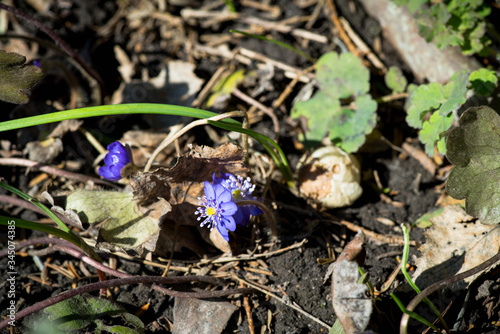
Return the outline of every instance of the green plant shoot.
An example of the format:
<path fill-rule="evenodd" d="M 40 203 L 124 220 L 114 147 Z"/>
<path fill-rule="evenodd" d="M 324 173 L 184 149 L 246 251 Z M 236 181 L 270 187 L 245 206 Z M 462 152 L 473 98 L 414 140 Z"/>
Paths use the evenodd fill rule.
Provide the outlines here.
<path fill-rule="evenodd" d="M 317 61 L 316 78 L 320 90 L 308 101 L 299 101 L 293 107 L 291 114 L 292 118 L 298 118 L 302 116 L 307 119 L 307 128 L 304 135 L 304 143 L 309 147 L 317 146 L 328 133 L 331 141 L 348 153 L 357 151 L 364 142 L 367 134 L 371 133 L 376 124 L 376 114 L 377 104 L 368 93 L 370 87 L 369 80 L 369 70 L 363 66 L 360 59 L 350 53 L 338 54 L 333 51 L 324 55 Z"/>

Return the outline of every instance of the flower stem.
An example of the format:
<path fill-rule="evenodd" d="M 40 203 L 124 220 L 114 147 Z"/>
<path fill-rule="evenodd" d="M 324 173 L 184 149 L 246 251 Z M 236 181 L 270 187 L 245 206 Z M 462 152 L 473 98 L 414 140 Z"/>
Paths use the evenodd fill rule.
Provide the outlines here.
<path fill-rule="evenodd" d="M 236 203 L 239 206 L 255 206 L 262 210 L 271 230 L 272 239 L 274 240 L 277 239 L 277 233 L 276 222 L 271 212 L 268 208 L 267 206 L 260 202 L 255 200 L 243 200 Z"/>

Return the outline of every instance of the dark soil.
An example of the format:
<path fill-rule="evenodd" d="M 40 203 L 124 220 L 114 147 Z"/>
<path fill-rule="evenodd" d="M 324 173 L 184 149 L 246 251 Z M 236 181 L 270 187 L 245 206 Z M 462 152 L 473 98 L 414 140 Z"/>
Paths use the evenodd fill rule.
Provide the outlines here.
<path fill-rule="evenodd" d="M 245 271 L 246 261 L 237 262 L 229 271 L 259 284 L 284 300 L 279 301 L 260 292 L 249 295 L 255 333 L 268 333 L 327 333 L 328 329 L 289 306 L 294 305 L 331 326 L 337 320 L 331 304 L 330 281 L 323 282 L 328 266 L 324 261 L 332 252 L 337 255 L 356 233 L 339 222 L 345 220 L 384 236 L 401 236 L 400 224 L 413 222 L 423 214 L 433 209 L 442 193 L 443 180 L 432 175 L 416 160 L 391 149 L 388 145 L 379 142 L 375 150 L 364 146 L 357 155 L 363 167 L 363 195 L 350 207 L 323 211 L 292 194 L 276 172 L 272 175 L 269 189 L 264 202 L 272 208 L 279 225 L 278 240 L 271 250 L 292 246 L 307 239 L 302 246 L 259 260 L 267 266 L 268 275 Z M 207 18 L 185 20 L 177 26 L 149 17 L 142 18 L 141 24 L 135 26 L 124 16 L 115 16 L 119 9 L 119 1 L 49 1 L 49 15 L 43 14 L 24 1 L 14 1 L 14 6 L 42 22 L 73 48 L 101 77 L 108 97 L 118 90 L 122 81 L 113 47 L 120 46 L 135 65 L 134 80 L 141 80 L 144 72 L 150 77 L 157 76 L 166 62 L 179 59 L 193 64 L 195 74 L 207 83 L 219 67 L 231 63 L 228 59 L 194 50 L 192 41 L 201 44 L 204 37 L 229 35 L 230 29 L 245 30 L 248 24 L 238 20 L 228 20 L 207 24 Z M 500 283 L 498 270 L 493 270 L 476 281 L 469 289 L 458 295 L 439 297 L 438 307 L 441 311 L 450 306 L 446 316 L 449 326 L 458 332 L 479 333 L 494 333 L 499 323 L 498 300 Z M 71 262 L 81 278 L 73 280 L 53 270 L 48 270 L 45 283 L 32 277 L 40 278 L 41 270 L 25 250 L 16 254 L 16 306 L 19 310 L 78 286 L 97 281 L 95 268 L 85 267 L 95 276 L 86 278 L 74 257 L 57 252 L 39 257 L 41 261 L 66 268 Z M 120 287 L 111 291 L 111 298 L 133 315 L 149 302 L 149 307 L 140 317 L 149 333 L 169 333 L 173 320 L 174 299 L 143 285 Z M 17 106 L 0 102 L 1 121 L 69 108 L 71 90 L 63 75 L 54 70 L 33 90 L 29 105 Z M 0 165 L 0 174 L 6 182 L 42 200 L 40 193 L 45 190 L 54 193 L 85 187 L 82 183 L 51 175 L 41 181 L 30 183 L 43 173 L 21 167 Z M 363 268 L 368 272 L 371 285 L 379 289 L 399 263 L 402 246 L 369 239 L 366 245 L 367 258 Z M 63 151 L 48 163 L 52 165 L 73 160 L 76 172 L 97 177 L 93 162 L 98 154 L 81 132 L 70 132 L 63 137 Z M 119 139 L 127 130 L 149 131 L 156 122 L 141 116 L 86 118 L 83 127 L 96 133 L 105 126 L 109 131 L 99 133 L 103 145 Z M 402 101 L 380 105 L 378 130 L 397 147 L 407 140 L 417 147 L 416 133 L 406 125 Z M 274 44 L 248 37 L 233 36 L 223 43 L 231 50 L 242 47 L 303 70 L 313 64 L 297 54 Z M 293 99 L 304 85 L 299 83 L 281 107 L 274 110 L 280 122 L 279 143 L 294 169 L 304 151 L 297 144 L 298 124 L 288 118 Z M 400 273 L 388 291 L 376 296 L 371 328 L 378 333 L 398 332 L 401 312 L 388 294 L 405 283 Z M 368 45 L 373 46 L 374 39 L 382 37 L 376 21 L 363 12 L 359 3 L 335 0 L 340 15 L 344 16 Z M 41 126 L 1 133 L 2 143 L 10 143 L 0 154 L 21 157 L 27 143 L 44 138 L 52 126 Z M 51 48 L 40 47 L 36 57 L 60 63 L 73 74 L 82 94 L 78 108 L 92 103 L 92 90 L 87 80 L 67 57 Z M 287 33 L 261 28 L 268 37 L 291 44 L 315 58 L 331 50 L 340 51 L 337 45 L 302 40 Z M 172 265 L 204 269 L 196 264 L 203 258 L 217 259 L 222 253 L 209 244 L 203 244 L 204 254 L 185 248 L 167 256 L 173 258 Z M 247 228 L 242 233 L 239 254 L 269 250 L 269 230 Z M 269 84 L 255 99 L 270 107 L 290 81 L 282 69 L 275 68 Z M 116 258 L 118 270 L 134 275 L 162 275 L 165 269 L 143 264 L 140 258 L 132 260 L 99 253 L 105 259 Z M 313 15 L 315 5 L 300 7 L 297 1 L 261 1 L 282 10 L 277 21 Z M 240 307 L 229 321 L 224 333 L 251 333 L 241 296 L 225 299 Z M 309 31 L 332 40 L 338 36 L 329 15 L 323 9 Z M 39 222 L 43 216 L 15 205 L 4 204 L 0 198 L 0 215 Z M 174 1 L 167 5 L 169 15 L 179 18 L 184 8 L 201 9 L 216 1 Z M 220 144 L 200 128 L 187 134 L 182 142 L 213 146 Z M 382 39 L 386 65 L 398 65 L 411 77 L 410 71 L 387 42 Z M 48 36 L 25 21 L 10 21 L 9 30 L 18 27 L 31 36 L 48 41 Z M 267 12 L 236 2 L 236 11 L 242 15 L 273 21 Z M 217 111 L 248 110 L 250 106 L 232 95 Z M 275 138 L 272 122 L 264 114 L 251 128 Z M 2 317 L 7 315 L 9 283 L 5 279 L 0 282 L 0 307 Z M 373 94 L 385 95 L 383 78 L 373 71 Z M 40 232 L 16 229 L 16 241 L 45 236 Z M 15 333 L 25 332 L 40 315 L 34 315 L 11 330 Z M 240 90 L 248 93 L 265 83 L 257 80 L 241 83 Z M 373 177 L 373 172 L 378 173 L 382 185 L 391 191 L 384 201 Z M 142 9 L 148 1 L 125 1 L 124 10 Z M 246 65 L 233 60 L 231 66 L 249 71 L 257 70 L 256 61 Z M 130 102 L 152 102 L 132 93 L 122 98 Z M 425 242 L 422 230 L 411 230 L 411 240 Z M 410 332 L 415 333 L 426 330 L 421 324 L 411 321 Z M 256 193 L 260 196 L 268 180 L 260 178 Z M 399 297 L 406 304 L 414 295 L 399 293 Z M 6 232 L 0 240 L 0 250 L 7 247 Z M 0 268 L 7 268 L 8 257 L 0 258 Z M 304 29 L 305 22 L 299 20 L 291 26 Z M 416 311 L 434 320 L 422 307 Z M 227 285 L 232 288 L 240 287 L 235 280 Z M 395 224 L 382 223 L 377 218 L 385 218 Z M 89 327 L 78 332 L 92 332 L 96 328 Z M 224 4 L 221 0 L 214 10 L 221 10 Z M 261 176 L 255 163 L 252 173 Z M 251 150 L 265 152 L 258 144 Z M 223 263 L 214 265 L 211 270 L 221 269 Z M 465 304 L 464 313 L 458 321 L 458 314 Z M 169 275 L 180 275 L 184 273 L 170 271 Z M 172 152 L 169 163 L 176 161 Z M 6 38 L 2 43 L 17 40 Z M 418 254 L 413 247 L 410 255 Z M 359 9 L 352 13 L 353 4 Z M 105 321 L 117 322 L 116 317 Z M 217 130 L 219 137 L 225 132 Z"/>

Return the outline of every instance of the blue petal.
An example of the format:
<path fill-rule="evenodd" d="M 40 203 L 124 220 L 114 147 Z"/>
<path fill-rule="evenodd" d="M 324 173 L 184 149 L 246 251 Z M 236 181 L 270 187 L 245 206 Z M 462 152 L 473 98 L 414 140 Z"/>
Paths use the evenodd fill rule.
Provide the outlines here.
<path fill-rule="evenodd" d="M 205 195 L 207 198 L 214 199 L 215 197 L 215 192 L 213 186 L 207 181 L 205 181 L 204 184 L 205 188 L 204 189 Z"/>
<path fill-rule="evenodd" d="M 122 144 L 118 141 L 116 141 L 112 143 L 107 146 L 107 150 L 111 152 L 117 150 L 121 147 L 122 147 Z"/>
<path fill-rule="evenodd" d="M 106 154 L 106 156 L 104 158 L 104 163 L 109 166 L 113 165 L 119 162 L 119 157 L 114 154 L 110 152 L 111 153 Z"/>
<path fill-rule="evenodd" d="M 230 216 L 234 215 L 237 211 L 238 209 L 237 205 L 233 202 L 231 201 L 227 201 L 229 202 L 224 202 L 220 204 L 221 209 L 224 210 L 223 216 Z"/>
<path fill-rule="evenodd" d="M 232 201 L 232 196 L 231 192 L 226 189 L 221 185 L 217 185 L 217 187 L 223 189 L 217 195 L 217 201 L 220 203 L 228 202 Z M 217 190 L 216 191 L 217 193 Z"/>
<path fill-rule="evenodd" d="M 127 164 L 133 161 L 130 152 L 124 145 L 117 141 L 116 141 L 107 146 L 110 155 L 112 155 L 114 159 L 116 159 L 123 164 Z M 106 160 L 105 163 L 109 165 L 111 163 L 106 163 Z"/>
<path fill-rule="evenodd" d="M 219 184 L 223 181 L 222 180 L 220 177 L 216 177 L 216 173 L 214 173 L 213 176 L 213 182 L 214 186 L 215 184 Z"/>
<path fill-rule="evenodd" d="M 224 223 L 225 227 L 226 228 L 231 231 L 235 231 L 236 227 L 236 223 L 233 217 L 234 216 L 226 216 L 221 218 Z"/>
<path fill-rule="evenodd" d="M 119 172 L 117 175 L 116 171 L 116 167 L 114 166 L 103 166 L 99 168 L 98 172 L 104 179 L 112 181 L 117 181 L 121 179 L 121 176 Z"/>
<path fill-rule="evenodd" d="M 243 220 L 245 219 L 242 208 L 240 207 L 239 206 L 237 211 L 233 216 L 233 217 L 237 225 L 240 225 L 245 226 L 248 221 Z"/>
<path fill-rule="evenodd" d="M 221 184 L 214 184 L 214 189 L 216 197 L 218 202 L 225 202 L 231 199 L 232 198 L 230 193 L 229 193 L 230 199 L 225 199 L 228 197 L 222 197 L 220 196 L 224 194 L 224 192 L 228 192 Z M 226 196 L 228 195 L 223 195 Z"/>
<path fill-rule="evenodd" d="M 217 227 L 218 232 L 220 233 L 223 238 L 227 241 L 229 241 L 228 231 L 225 227 L 220 224 L 218 224 Z"/>

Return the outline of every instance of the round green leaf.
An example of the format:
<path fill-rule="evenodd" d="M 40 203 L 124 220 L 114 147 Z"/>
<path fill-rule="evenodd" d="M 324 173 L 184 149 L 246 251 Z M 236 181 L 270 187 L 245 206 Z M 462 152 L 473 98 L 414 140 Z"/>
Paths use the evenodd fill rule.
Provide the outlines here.
<path fill-rule="evenodd" d="M 452 170 L 447 180 L 446 189 L 449 195 L 457 199 L 466 199 L 466 209 L 467 213 L 479 218 L 483 224 L 495 224 L 500 222 L 500 115 L 494 110 L 486 106 L 469 108 L 461 117 L 459 121 L 459 127 L 452 130 L 447 139 L 447 158 L 455 165 Z"/>
<path fill-rule="evenodd" d="M 321 91 L 335 98 L 346 98 L 359 96 L 368 92 L 369 88 L 369 70 L 363 66 L 361 60 L 350 53 L 344 53 L 340 55 L 334 52 L 329 52 L 320 57 L 317 64 L 316 79 L 319 85 Z"/>

